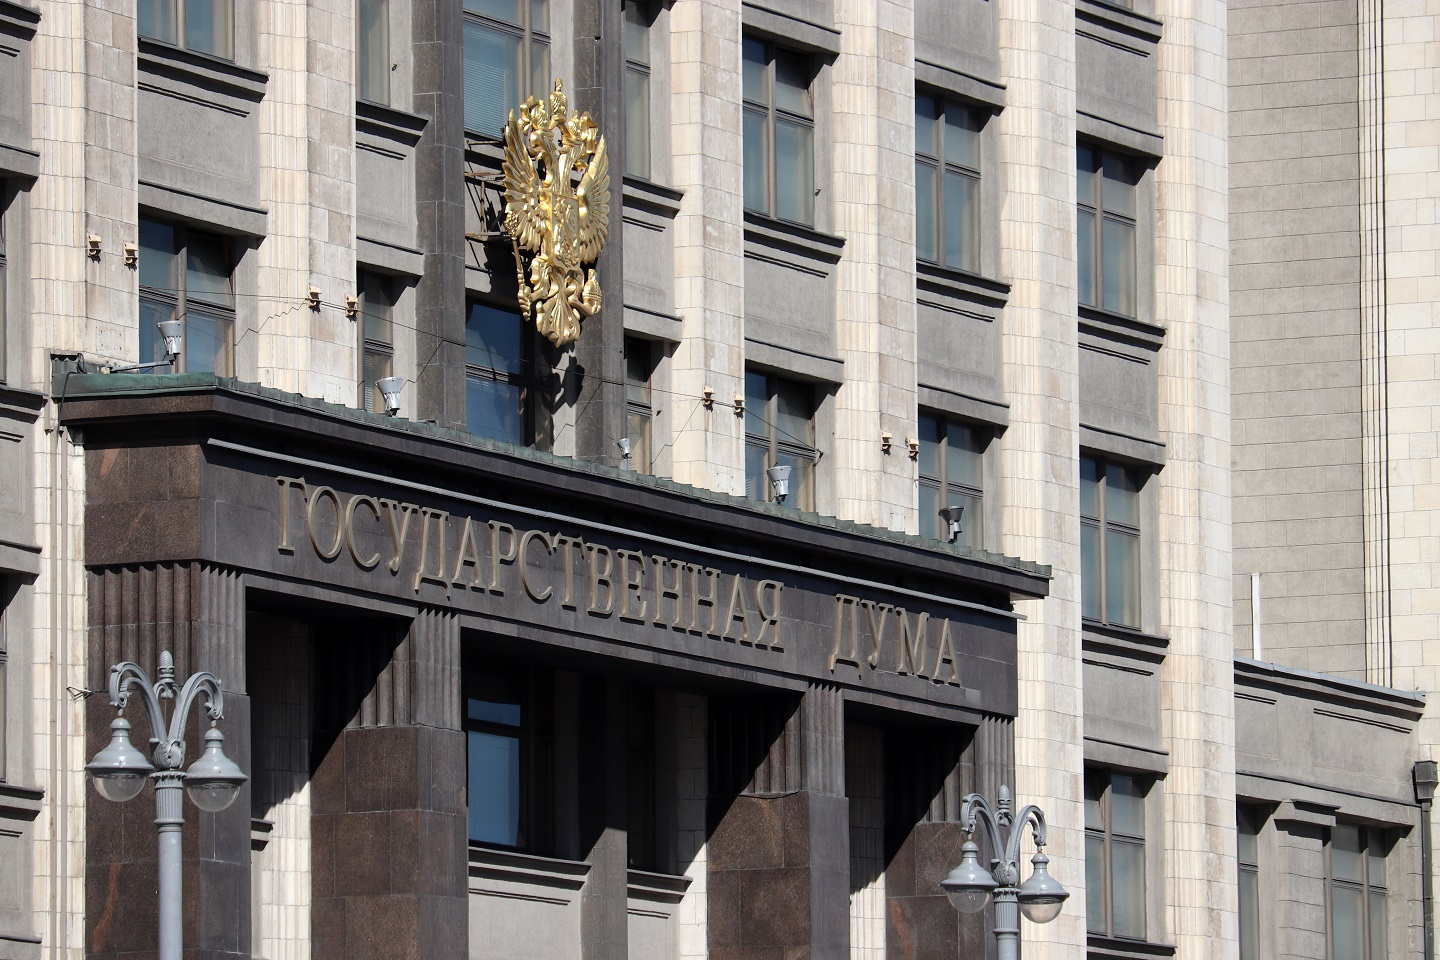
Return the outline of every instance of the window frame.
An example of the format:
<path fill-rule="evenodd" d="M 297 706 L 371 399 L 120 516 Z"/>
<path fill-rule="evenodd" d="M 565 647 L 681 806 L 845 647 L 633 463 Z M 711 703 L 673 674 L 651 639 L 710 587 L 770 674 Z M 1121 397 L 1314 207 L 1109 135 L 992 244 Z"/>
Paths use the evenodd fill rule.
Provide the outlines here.
<path fill-rule="evenodd" d="M 1257 806 L 1238 801 L 1236 807 L 1237 829 L 1237 916 L 1239 960 L 1260 960 L 1263 900 L 1260 894 L 1260 838 L 1264 820 L 1263 814 Z M 1254 940 L 1247 945 L 1245 913 L 1248 909 L 1254 912 L 1250 925 Z M 1253 896 L 1248 904 L 1243 877 L 1251 878 Z M 1245 840 L 1248 836 L 1250 842 L 1248 855 Z"/>
<path fill-rule="evenodd" d="M 358 272 L 357 314 L 358 370 L 358 405 L 364 412 L 385 413 L 384 400 L 376 384 L 381 377 L 367 377 L 368 361 L 373 357 L 386 359 L 385 377 L 395 376 L 395 310 L 398 299 L 396 292 L 399 285 L 398 278 L 361 267 Z M 366 321 L 367 315 L 382 317 L 387 329 L 387 339 L 383 341 L 369 336 Z M 384 314 L 374 312 L 370 309 L 377 290 L 384 290 Z"/>
<path fill-rule="evenodd" d="M 175 251 L 169 255 L 174 263 L 171 276 L 176 288 L 163 288 L 138 284 L 141 312 L 138 327 L 141 363 L 162 359 L 153 352 L 162 345 L 157 330 L 144 328 L 144 308 L 146 304 L 170 310 L 173 318 L 182 320 L 184 335 L 183 348 L 174 365 L 174 373 L 191 372 L 192 340 L 191 313 L 228 327 L 226 370 L 212 369 L 215 376 L 234 377 L 235 366 L 237 314 L 235 273 L 239 265 L 239 239 L 231 235 L 194 228 L 181 221 L 173 221 L 142 213 L 139 219 L 141 231 L 145 222 L 163 226 L 172 231 Z M 193 296 L 188 291 L 189 252 L 192 234 L 217 241 L 228 264 L 229 307 Z M 152 348 L 148 355 L 145 347 L 148 341 Z M 142 245 L 141 259 L 147 255 Z"/>
<path fill-rule="evenodd" d="M 7 253 L 7 241 L 10 206 L 9 184 L 7 180 L 0 178 L 0 384 L 7 383 L 7 368 L 8 354 L 7 347 L 9 331 L 9 301 L 9 261 Z"/>
<path fill-rule="evenodd" d="M 466 316 L 467 335 L 466 340 L 465 375 L 467 387 L 472 380 L 499 383 L 516 391 L 518 411 L 518 439 L 510 440 L 476 432 L 471 428 L 467 395 L 466 431 L 475 436 L 485 436 L 500 442 L 512 442 L 519 446 L 538 447 L 541 427 L 537 401 L 537 346 L 532 328 L 521 314 L 482 298 L 472 298 L 467 301 Z M 468 330 L 472 313 L 478 307 L 513 318 L 519 332 L 520 357 L 507 358 L 515 361 L 516 370 L 473 363 L 470 356 Z"/>
<path fill-rule="evenodd" d="M 984 535 L 984 481 L 985 455 L 994 433 L 986 426 L 923 409 L 917 417 L 917 434 L 921 448 L 917 469 L 917 503 L 923 503 L 922 491 L 928 488 L 936 492 L 937 502 L 943 507 L 958 503 L 965 505 L 960 543 L 976 549 L 983 549 Z M 978 475 L 982 486 L 976 487 L 948 477 L 951 430 L 968 433 L 977 448 L 974 453 Z M 924 424 L 927 419 L 936 423 L 936 436 L 934 458 L 936 468 L 930 476 L 925 471 L 924 448 L 926 444 Z M 920 535 L 931 539 L 948 540 L 947 526 L 937 512 L 927 520 L 921 507 L 921 522 L 931 524 L 931 530 L 920 527 Z"/>
<path fill-rule="evenodd" d="M 624 175 L 654 182 L 654 159 L 651 148 L 654 127 L 653 88 L 654 55 L 653 49 L 656 12 L 649 0 L 623 0 L 623 28 L 622 51 L 625 62 L 625 164 Z M 632 125 L 636 122 L 635 105 L 632 101 L 630 85 L 633 78 L 644 94 L 644 137 Z M 640 18 L 633 24 L 635 28 L 644 31 L 646 42 L 645 59 L 641 60 L 632 53 L 630 42 L 632 23 L 630 16 L 633 10 Z M 635 146 L 637 140 L 644 145 L 643 163 Z"/>
<path fill-rule="evenodd" d="M 1372 845 L 1379 847 L 1381 851 L 1378 857 L 1384 867 L 1389 856 L 1391 844 L 1386 831 L 1338 821 L 1334 826 L 1324 828 L 1323 843 L 1325 880 L 1324 891 L 1326 960 L 1335 960 L 1335 921 L 1334 890 L 1338 888 L 1359 892 L 1361 901 L 1361 934 L 1362 960 L 1383 960 L 1388 955 L 1389 921 L 1388 883 L 1382 878 L 1378 885 L 1371 877 L 1372 861 L 1377 858 L 1370 853 Z M 1360 865 L 1361 879 L 1338 878 L 1334 875 L 1333 854 L 1334 832 L 1340 829 L 1357 831 L 1359 844 L 1358 860 Z M 1381 941 L 1377 955 L 1371 911 L 1373 899 L 1379 897 L 1384 903 L 1385 917 L 1380 929 Z"/>
<path fill-rule="evenodd" d="M 915 145 L 916 183 L 916 258 L 922 262 L 975 275 L 981 275 L 983 263 L 982 248 L 984 233 L 981 223 L 984 208 L 983 175 L 985 160 L 984 134 L 987 118 L 985 109 L 938 92 L 916 91 Z M 946 256 L 947 237 L 950 226 L 947 215 L 945 186 L 949 173 L 973 182 L 973 228 L 966 237 L 960 262 L 952 264 Z M 951 111 L 966 117 L 973 126 L 976 155 L 973 167 L 947 159 L 946 132 L 948 128 L 947 117 Z M 921 166 L 933 170 L 933 245 L 934 256 L 922 255 L 919 185 Z M 924 152 L 920 143 L 920 103 L 929 100 L 936 108 L 932 141 L 933 153 Z"/>
<path fill-rule="evenodd" d="M 745 187 L 747 179 L 742 175 L 742 201 L 745 211 L 812 229 L 816 228 L 817 167 L 816 163 L 818 98 L 816 88 L 818 69 L 812 56 L 778 45 L 767 39 L 746 35 L 742 40 L 742 167 L 748 163 L 752 149 L 744 132 L 747 126 L 743 121 L 746 115 L 761 117 L 765 139 L 759 148 L 764 182 L 765 206 L 752 206 Z M 796 201 L 807 208 L 808 217 L 793 218 L 782 215 L 778 176 L 777 130 L 782 124 L 809 131 L 810 141 L 808 183 L 803 185 Z M 809 117 L 777 106 L 776 87 L 777 62 L 788 57 L 807 77 L 805 94 L 809 104 Z M 763 53 L 763 101 L 747 96 L 743 90 L 744 47 L 757 44 Z"/>
<path fill-rule="evenodd" d="M 1140 318 L 1142 285 L 1139 274 L 1142 259 L 1140 222 L 1143 214 L 1141 190 L 1145 172 L 1143 158 L 1097 143 L 1081 141 L 1076 150 L 1077 195 L 1077 302 L 1080 307 L 1131 319 Z M 1106 259 L 1105 228 L 1107 224 L 1130 229 L 1129 288 L 1118 291 L 1122 302 L 1113 304 L 1106 300 Z M 1106 206 L 1104 194 L 1107 180 L 1128 188 L 1132 215 Z M 1087 214 L 1093 225 L 1089 231 L 1091 299 L 1084 298 L 1085 280 L 1082 273 L 1085 235 L 1080 219 Z M 1080 196 L 1081 160 L 1086 151 L 1094 157 L 1093 187 L 1088 198 Z M 1105 176 L 1111 162 L 1126 176 L 1117 179 Z M 1128 293 L 1128 311 L 1123 301 Z"/>
<path fill-rule="evenodd" d="M 1095 500 L 1097 516 L 1087 516 L 1083 495 L 1080 506 L 1082 563 L 1081 604 L 1083 622 L 1142 631 L 1145 617 L 1145 591 L 1144 586 L 1145 548 L 1144 523 L 1145 519 L 1144 494 L 1147 478 L 1141 467 L 1100 454 L 1082 451 L 1079 460 L 1078 481 L 1083 485 L 1084 463 L 1089 461 L 1095 464 L 1097 474 Z M 1135 539 L 1134 623 L 1130 623 L 1111 616 L 1112 587 L 1109 568 L 1109 535 L 1112 531 Z M 1108 517 L 1108 486 L 1111 468 L 1128 474 L 1134 486 L 1135 524 Z M 1085 577 L 1085 529 L 1097 530 L 1096 541 L 1099 552 L 1095 562 L 1099 583 L 1094 585 L 1098 617 L 1085 612 L 1092 578 Z"/>
<path fill-rule="evenodd" d="M 467 842 L 475 846 L 549 854 L 554 846 L 554 766 L 555 748 L 553 675 L 542 668 L 494 662 L 489 658 L 483 658 L 467 644 L 462 660 L 461 699 L 462 729 L 466 736 L 466 798 Z M 517 823 L 514 843 L 472 838 L 471 805 L 468 784 L 471 773 L 470 737 L 472 733 L 511 738 L 517 741 L 518 765 L 516 784 Z M 521 721 L 514 725 L 471 717 L 470 705 L 484 680 L 505 673 L 515 685 Z M 489 704 L 509 701 L 483 700 Z"/>
<path fill-rule="evenodd" d="M 357 39 L 356 46 L 356 100 L 388 107 L 391 102 L 391 62 L 390 0 L 358 0 L 356 22 Z M 364 30 L 365 12 L 368 8 L 372 21 L 380 26 L 378 31 L 382 36 L 383 56 L 377 57 L 380 61 L 380 75 L 382 90 L 368 90 L 367 86 L 376 85 L 374 77 L 368 85 L 365 80 L 370 74 L 370 68 L 376 68 L 375 61 L 379 52 L 371 48 Z"/>
<path fill-rule="evenodd" d="M 656 419 L 654 404 L 654 380 L 656 372 L 656 345 L 651 341 L 636 336 L 626 336 L 624 340 L 627 435 L 631 449 L 629 466 L 638 473 L 651 474 L 654 469 L 654 435 Z M 643 381 L 632 375 L 638 371 L 632 368 L 632 360 L 646 371 Z M 643 423 L 643 434 L 635 429 L 637 423 Z"/>
<path fill-rule="evenodd" d="M 1111 800 L 1117 779 L 1123 778 L 1131 782 L 1138 793 L 1142 811 L 1142 828 L 1149 830 L 1149 807 L 1154 781 L 1129 772 L 1103 767 L 1085 767 L 1084 797 L 1087 809 L 1085 832 L 1087 843 L 1087 925 L 1087 935 L 1133 942 L 1148 942 L 1149 913 L 1147 877 L 1149 870 L 1149 844 L 1147 835 L 1124 833 L 1114 829 Z M 1138 862 L 1141 872 L 1138 904 L 1140 935 L 1115 932 L 1114 894 L 1116 887 L 1114 871 L 1114 848 L 1118 843 L 1139 847 Z M 1100 871 L 1101 882 L 1098 886 L 1090 883 L 1089 844 L 1090 840 L 1099 840 L 1102 852 Z M 1088 810 L 1094 787 L 1104 778 L 1098 799 L 1101 824 L 1098 828 L 1090 824 Z M 1103 896 L 1102 906 L 1105 922 L 1103 930 L 1090 926 L 1090 912 L 1094 904 L 1091 898 L 1097 895 Z"/>
<path fill-rule="evenodd" d="M 234 0 L 209 0 L 215 4 L 223 5 L 229 27 L 227 32 L 228 50 L 224 52 L 203 49 L 186 43 L 186 20 L 190 0 L 140 0 L 136 13 L 137 37 L 177 49 L 230 62 L 236 62 L 236 47 L 237 21 Z M 150 33 L 144 33 L 142 26 L 143 21 L 142 8 L 148 4 L 153 8 L 162 7 L 168 10 L 170 20 L 174 25 L 174 40 Z"/>
<path fill-rule="evenodd" d="M 517 41 L 519 50 L 516 82 L 517 98 L 507 107 L 513 111 L 531 95 L 541 98 L 547 97 L 551 89 L 554 60 L 553 27 L 550 0 L 515 0 L 518 12 L 518 22 L 502 20 L 472 8 L 472 2 L 480 3 L 485 0 L 463 0 L 461 41 L 462 49 L 462 72 L 469 59 L 466 49 L 467 28 L 479 28 Z M 462 122 L 468 136 L 497 141 L 504 139 L 503 122 L 500 130 L 490 131 L 470 127 L 465 106 L 462 86 Z M 538 46 L 546 50 L 546 76 L 540 89 L 535 89 L 537 63 L 533 57 Z M 532 22 L 537 2 L 543 6 L 546 25 L 544 30 L 534 28 Z"/>
<path fill-rule="evenodd" d="M 787 503 L 800 510 L 814 512 L 816 504 L 818 464 L 822 455 L 816 442 L 818 434 L 817 416 L 819 411 L 815 386 L 808 382 L 789 378 L 767 371 L 747 369 L 745 373 L 745 415 L 746 477 L 747 494 L 752 486 L 765 492 L 763 497 L 750 497 L 764 502 L 774 502 L 774 495 L 766 472 L 783 458 L 810 462 L 808 484 L 802 485 L 792 469 Z M 780 394 L 782 389 L 804 392 L 808 397 L 810 438 L 797 438 L 778 427 Z M 764 412 L 753 411 L 751 387 L 755 380 L 764 378 Z M 749 453 L 756 450 L 762 451 L 762 467 L 758 476 L 752 476 L 749 469 L 750 459 Z M 765 429 L 763 434 L 754 432 L 751 428 L 755 421 Z"/>

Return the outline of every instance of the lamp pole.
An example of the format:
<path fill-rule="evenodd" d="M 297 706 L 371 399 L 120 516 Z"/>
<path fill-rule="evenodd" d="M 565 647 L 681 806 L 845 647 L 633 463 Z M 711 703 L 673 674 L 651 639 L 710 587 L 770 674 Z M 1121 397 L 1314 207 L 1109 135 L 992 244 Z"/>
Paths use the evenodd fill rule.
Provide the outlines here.
<path fill-rule="evenodd" d="M 152 683 L 145 671 L 131 661 L 113 665 L 109 682 L 110 702 L 118 712 L 111 724 L 111 740 L 85 768 L 101 796 L 120 803 L 135 798 L 142 790 L 146 779 L 154 780 L 158 842 L 159 960 L 182 960 L 182 866 L 181 833 L 184 821 L 182 794 L 187 793 L 199 809 L 214 813 L 225 809 L 234 801 L 247 777 L 223 752 L 223 735 L 217 727 L 223 716 L 223 695 L 220 682 L 211 672 L 196 672 L 180 686 L 175 682 L 173 659 L 167 650 L 159 656 L 159 679 Z M 190 709 L 202 694 L 211 727 L 202 735 L 205 743 L 199 758 L 186 770 L 181 769 L 187 749 L 183 736 Z M 122 715 L 132 693 L 139 693 L 145 704 L 151 731 L 150 745 L 153 763 L 129 742 L 130 724 Z M 175 701 L 168 722 L 159 701 Z"/>
<path fill-rule="evenodd" d="M 962 799 L 961 820 L 967 838 L 962 847 L 962 862 L 940 883 L 955 907 L 965 913 L 980 913 L 993 897 L 995 905 L 995 927 L 999 960 L 1019 960 L 1019 918 L 1022 913 L 1033 922 L 1046 923 L 1058 916 L 1069 893 L 1047 871 L 1048 858 L 1043 851 L 1047 839 L 1044 813 L 1035 805 L 1026 805 L 1017 816 L 1012 815 L 1010 790 L 1002 785 L 995 809 L 978 793 L 969 794 Z M 1037 852 L 1032 859 L 1033 873 L 1024 883 L 1020 883 L 1020 847 L 1027 822 L 1031 828 Z M 994 857 L 989 871 L 980 865 L 974 835 L 978 826 L 983 826 Z"/>

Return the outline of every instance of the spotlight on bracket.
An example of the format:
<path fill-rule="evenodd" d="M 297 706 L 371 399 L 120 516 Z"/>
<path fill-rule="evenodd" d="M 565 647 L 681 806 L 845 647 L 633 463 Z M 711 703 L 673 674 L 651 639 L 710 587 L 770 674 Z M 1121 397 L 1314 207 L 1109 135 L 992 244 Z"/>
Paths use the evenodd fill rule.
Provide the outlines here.
<path fill-rule="evenodd" d="M 792 468 L 788 465 L 778 465 L 767 469 L 766 473 L 772 487 L 774 498 L 777 503 L 783 504 L 789 493 L 790 476 Z"/>
<path fill-rule="evenodd" d="M 387 415 L 394 416 L 398 414 L 401 406 L 401 395 L 405 382 L 403 377 L 389 377 L 376 380 L 376 386 L 382 395 Z"/>
<path fill-rule="evenodd" d="M 950 505 L 939 510 L 939 514 L 947 525 L 947 539 L 949 543 L 956 543 L 962 531 L 962 520 L 965 508 L 963 505 Z"/>
<path fill-rule="evenodd" d="M 629 437 L 617 439 L 616 444 L 620 451 L 622 461 L 628 464 L 632 457 L 631 442 Z"/>
<path fill-rule="evenodd" d="M 166 362 L 173 364 L 179 357 L 183 351 L 184 323 L 176 319 L 157 322 L 157 329 L 164 341 L 166 358 Z"/>

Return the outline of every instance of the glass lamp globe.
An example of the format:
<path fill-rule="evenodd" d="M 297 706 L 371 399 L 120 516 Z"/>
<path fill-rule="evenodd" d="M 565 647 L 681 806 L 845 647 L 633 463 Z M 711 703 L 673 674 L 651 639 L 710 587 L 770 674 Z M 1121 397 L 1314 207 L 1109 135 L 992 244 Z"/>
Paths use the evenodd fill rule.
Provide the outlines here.
<path fill-rule="evenodd" d="M 219 812 L 230 806 L 238 795 L 239 787 L 249 778 L 222 752 L 223 734 L 213 726 L 204 735 L 205 746 L 200 756 L 186 772 L 186 792 L 197 807 L 208 812 Z"/>
<path fill-rule="evenodd" d="M 955 908 L 964 913 L 977 913 L 984 909 L 990 898 L 991 891 L 998 885 L 995 879 L 978 861 L 979 847 L 969 838 L 962 846 L 962 862 L 941 881 L 941 885 Z"/>
<path fill-rule="evenodd" d="M 108 745 L 100 750 L 85 768 L 100 795 L 111 801 L 122 802 L 132 799 L 142 791 L 147 778 L 155 769 L 144 755 L 133 746 L 129 739 L 130 723 L 121 716 L 111 722 L 112 739 Z"/>
<path fill-rule="evenodd" d="M 1057 917 L 1070 894 L 1060 883 L 1050 876 L 1047 869 L 1048 857 L 1038 851 L 1032 859 L 1034 869 L 1031 875 L 1018 889 L 1018 899 L 1021 912 L 1031 921 L 1037 923 L 1048 923 Z"/>

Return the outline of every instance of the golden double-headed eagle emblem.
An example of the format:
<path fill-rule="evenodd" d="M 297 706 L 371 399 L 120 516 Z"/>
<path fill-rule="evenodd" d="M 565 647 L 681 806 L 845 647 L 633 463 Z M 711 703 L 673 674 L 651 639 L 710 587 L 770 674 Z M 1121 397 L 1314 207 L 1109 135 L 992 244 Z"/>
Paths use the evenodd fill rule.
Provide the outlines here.
<path fill-rule="evenodd" d="M 610 181 L 605 139 L 588 113 L 570 114 L 559 78 L 547 101 L 530 96 L 517 112 L 511 111 L 505 130 L 504 171 L 505 227 L 515 251 L 519 289 L 518 298 L 523 315 L 533 314 L 537 329 L 559 347 L 574 341 L 579 335 L 581 317 L 594 315 L 601 307 L 601 291 L 593 267 L 587 273 L 582 265 L 596 261 L 607 237 L 610 202 Z M 520 250 L 530 253 L 527 267 Z"/>

